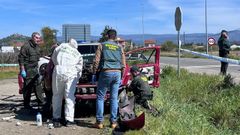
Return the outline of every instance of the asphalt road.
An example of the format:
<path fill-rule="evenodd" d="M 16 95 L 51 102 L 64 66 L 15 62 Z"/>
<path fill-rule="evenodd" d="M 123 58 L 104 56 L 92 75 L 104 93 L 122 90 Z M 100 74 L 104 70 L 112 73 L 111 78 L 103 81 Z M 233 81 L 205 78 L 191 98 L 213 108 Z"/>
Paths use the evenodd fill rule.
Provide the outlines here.
<path fill-rule="evenodd" d="M 220 62 L 215 60 L 210 59 L 196 58 L 180 58 L 180 68 L 184 68 L 191 72 L 198 73 L 216 74 L 219 74 L 220 72 Z M 229 63 L 228 72 L 228 73 L 232 75 L 233 76 L 235 81 L 239 83 L 240 81 L 240 65 L 230 64 Z M 160 60 L 160 66 L 161 68 L 167 65 L 169 65 L 177 68 L 177 58 L 171 57 L 161 57 Z"/>

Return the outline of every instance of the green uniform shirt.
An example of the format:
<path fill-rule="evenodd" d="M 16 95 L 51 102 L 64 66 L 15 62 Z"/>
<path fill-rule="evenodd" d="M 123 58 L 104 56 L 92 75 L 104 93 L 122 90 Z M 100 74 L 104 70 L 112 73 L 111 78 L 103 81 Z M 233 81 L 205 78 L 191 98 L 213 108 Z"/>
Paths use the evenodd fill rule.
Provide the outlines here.
<path fill-rule="evenodd" d="M 152 96 L 152 91 L 150 90 L 150 86 L 149 86 L 147 77 L 144 75 L 140 74 L 135 77 L 133 79 L 130 85 L 129 89 L 132 91 L 133 91 L 134 95 L 136 96 L 136 100 L 143 100 L 150 99 L 147 97 Z"/>
<path fill-rule="evenodd" d="M 221 37 L 220 37 L 218 41 L 219 51 L 228 51 L 226 52 L 230 51 L 230 45 L 231 47 L 229 40 L 227 38 Z"/>
<path fill-rule="evenodd" d="M 27 73 L 27 78 L 33 78 L 37 73 L 38 75 L 37 66 L 38 68 L 38 63 L 40 56 L 40 49 L 39 45 L 35 44 L 34 43 L 32 40 L 29 40 L 28 43 L 22 46 L 20 52 L 18 56 L 18 61 L 20 66 L 22 66 L 23 65 Z"/>

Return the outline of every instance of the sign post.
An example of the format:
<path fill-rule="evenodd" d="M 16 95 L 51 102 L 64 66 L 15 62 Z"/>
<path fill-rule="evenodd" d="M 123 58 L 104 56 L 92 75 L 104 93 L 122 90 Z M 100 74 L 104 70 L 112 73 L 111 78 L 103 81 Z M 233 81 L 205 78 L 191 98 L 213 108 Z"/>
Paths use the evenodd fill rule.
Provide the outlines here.
<path fill-rule="evenodd" d="M 176 30 L 178 33 L 178 39 L 177 37 L 178 43 L 178 66 L 177 73 L 178 71 L 178 76 L 180 76 L 180 31 L 182 23 L 182 15 L 180 7 L 177 7 L 175 11 L 175 24 Z"/>

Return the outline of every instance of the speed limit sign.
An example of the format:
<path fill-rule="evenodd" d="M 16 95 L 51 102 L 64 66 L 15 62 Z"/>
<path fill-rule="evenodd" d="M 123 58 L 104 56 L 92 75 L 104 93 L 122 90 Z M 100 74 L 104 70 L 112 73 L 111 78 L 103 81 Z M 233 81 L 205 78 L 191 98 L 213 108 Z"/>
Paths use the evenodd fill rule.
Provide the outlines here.
<path fill-rule="evenodd" d="M 216 42 L 214 38 L 213 37 L 209 37 L 211 38 L 208 38 L 208 45 L 210 45 L 211 46 L 216 44 Z"/>

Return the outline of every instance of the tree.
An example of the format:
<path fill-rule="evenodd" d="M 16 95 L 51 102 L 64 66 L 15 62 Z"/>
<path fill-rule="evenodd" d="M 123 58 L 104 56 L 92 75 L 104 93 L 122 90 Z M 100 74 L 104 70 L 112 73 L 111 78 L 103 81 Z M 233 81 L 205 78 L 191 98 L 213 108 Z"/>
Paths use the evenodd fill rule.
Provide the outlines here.
<path fill-rule="evenodd" d="M 105 28 L 101 34 L 102 36 L 99 40 L 100 44 L 102 42 L 104 42 L 108 40 L 107 35 L 106 35 L 108 30 L 113 29 L 111 28 L 107 25 L 106 27 L 105 25 Z"/>
<path fill-rule="evenodd" d="M 43 45 L 41 45 L 42 51 L 42 55 L 48 55 L 50 52 L 51 46 L 56 43 L 56 34 L 57 30 L 53 29 L 52 29 L 49 27 L 43 27 L 41 30 L 42 35 L 44 43 L 43 41 Z"/>

